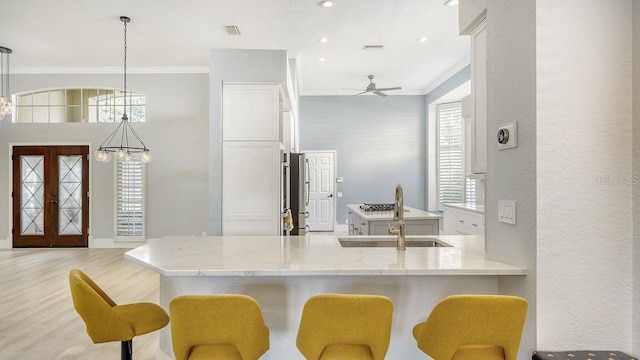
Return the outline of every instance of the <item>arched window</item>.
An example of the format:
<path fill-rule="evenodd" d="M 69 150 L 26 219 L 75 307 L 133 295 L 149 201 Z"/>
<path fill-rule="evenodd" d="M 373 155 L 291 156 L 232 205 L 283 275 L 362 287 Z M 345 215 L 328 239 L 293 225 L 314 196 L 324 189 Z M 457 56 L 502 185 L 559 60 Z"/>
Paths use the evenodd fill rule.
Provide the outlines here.
<path fill-rule="evenodd" d="M 75 123 L 116 122 L 122 118 L 124 98 L 124 92 L 115 89 L 81 88 L 44 89 L 26 92 L 15 95 L 16 113 L 13 117 L 13 123 Z M 144 122 L 146 116 L 145 97 L 142 93 L 127 92 L 127 114 L 131 122 Z"/>

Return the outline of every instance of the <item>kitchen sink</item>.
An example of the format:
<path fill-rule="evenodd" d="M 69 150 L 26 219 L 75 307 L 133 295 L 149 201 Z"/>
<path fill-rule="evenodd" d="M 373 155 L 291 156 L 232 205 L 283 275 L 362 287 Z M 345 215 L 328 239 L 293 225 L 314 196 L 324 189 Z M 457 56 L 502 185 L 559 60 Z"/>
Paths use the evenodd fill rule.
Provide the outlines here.
<path fill-rule="evenodd" d="M 356 237 L 352 237 L 338 238 L 339 241 L 342 247 L 391 247 L 395 248 L 397 245 L 397 237 L 384 237 L 380 236 L 372 237 L 364 237 L 358 236 Z M 434 238 L 426 237 L 407 237 L 406 242 L 406 247 L 448 247 L 451 246 Z"/>

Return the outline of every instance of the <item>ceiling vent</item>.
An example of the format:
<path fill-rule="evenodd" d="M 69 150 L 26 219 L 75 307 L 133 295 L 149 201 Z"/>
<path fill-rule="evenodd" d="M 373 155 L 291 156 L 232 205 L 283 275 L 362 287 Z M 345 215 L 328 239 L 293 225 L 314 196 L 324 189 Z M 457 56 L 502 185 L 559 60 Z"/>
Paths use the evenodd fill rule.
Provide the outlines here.
<path fill-rule="evenodd" d="M 362 49 L 363 51 L 376 50 L 382 50 L 384 47 L 384 45 L 364 45 Z"/>
<path fill-rule="evenodd" d="M 236 26 L 225 26 L 226 30 L 229 35 L 236 36 L 240 36 L 241 34 L 239 28 Z"/>

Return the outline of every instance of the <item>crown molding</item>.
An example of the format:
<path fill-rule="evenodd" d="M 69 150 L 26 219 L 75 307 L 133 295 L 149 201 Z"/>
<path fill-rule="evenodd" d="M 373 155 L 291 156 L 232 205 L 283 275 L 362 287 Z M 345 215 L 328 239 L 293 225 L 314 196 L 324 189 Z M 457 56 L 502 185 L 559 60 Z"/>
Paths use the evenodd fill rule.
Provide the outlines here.
<path fill-rule="evenodd" d="M 120 74 L 124 71 L 122 67 L 11 67 L 11 75 L 24 74 Z M 209 73 L 209 66 L 142 66 L 140 67 L 130 66 L 126 68 L 128 74 L 204 74 Z"/>

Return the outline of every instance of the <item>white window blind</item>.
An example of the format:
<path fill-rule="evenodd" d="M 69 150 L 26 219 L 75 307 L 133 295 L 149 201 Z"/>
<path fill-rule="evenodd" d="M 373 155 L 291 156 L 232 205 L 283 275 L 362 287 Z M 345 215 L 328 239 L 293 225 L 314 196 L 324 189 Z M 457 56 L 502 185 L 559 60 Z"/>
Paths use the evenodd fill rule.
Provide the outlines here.
<path fill-rule="evenodd" d="M 128 161 L 116 159 L 115 164 L 115 185 L 116 189 L 115 194 L 115 230 L 116 240 L 121 241 L 135 241 L 144 240 L 145 236 L 145 170 L 144 163 L 138 158 L 134 158 Z"/>
<path fill-rule="evenodd" d="M 464 194 L 465 184 L 463 161 L 464 148 L 463 147 L 463 133 L 464 125 L 461 108 L 461 102 L 441 104 L 437 106 L 437 134 L 438 138 L 437 171 L 438 195 L 440 203 L 459 203 L 464 202 L 465 192 Z"/>
<path fill-rule="evenodd" d="M 468 178 L 466 180 L 466 197 L 465 202 L 470 203 L 476 203 L 476 190 L 477 180 Z"/>

